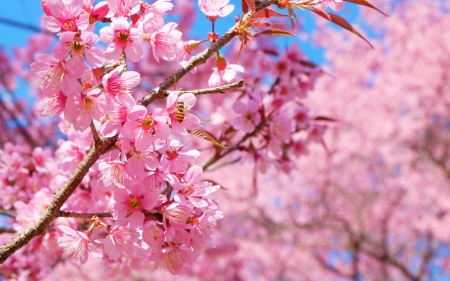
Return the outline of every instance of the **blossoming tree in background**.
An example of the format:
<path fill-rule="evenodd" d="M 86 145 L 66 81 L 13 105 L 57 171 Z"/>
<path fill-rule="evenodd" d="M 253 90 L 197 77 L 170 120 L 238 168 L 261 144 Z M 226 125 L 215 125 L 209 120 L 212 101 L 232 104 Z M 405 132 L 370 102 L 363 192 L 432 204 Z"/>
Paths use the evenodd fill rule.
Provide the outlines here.
<path fill-rule="evenodd" d="M 1 135 L 2 146 L 0 164 L 2 213 L 11 219 L 2 236 L 0 277 L 13 280 L 41 280 L 53 270 L 69 263 L 86 265 L 90 278 L 100 278 L 107 272 L 120 280 L 153 274 L 154 268 L 164 268 L 171 274 L 184 273 L 197 280 L 246 280 L 254 278 L 273 280 L 318 280 L 336 277 L 352 280 L 421 280 L 431 275 L 448 240 L 446 232 L 439 227 L 448 219 L 445 192 L 448 188 L 446 99 L 448 63 L 443 58 L 449 44 L 433 44 L 434 53 L 428 57 L 429 42 L 448 34 L 439 1 L 421 8 L 411 5 L 397 7 L 403 17 L 375 18 L 377 8 L 366 1 L 321 1 L 245 0 L 236 7 L 225 1 L 199 1 L 198 6 L 211 22 L 211 33 L 188 38 L 195 6 L 191 1 L 159 0 L 153 3 L 134 1 L 77 1 L 43 0 L 43 26 L 54 35 L 37 35 L 28 49 L 17 51 L 18 62 L 8 62 L 7 56 L 2 56 L 2 88 L 12 94 L 14 75 L 25 77 L 40 98 L 35 110 L 27 116 L 13 97 L 2 102 L 2 123 L 11 133 Z M 358 35 L 344 39 L 337 30 L 324 30 L 318 41 L 335 47 L 333 76 L 308 61 L 295 45 L 279 53 L 270 36 L 293 36 L 298 28 L 299 10 L 308 10 Z M 373 43 L 376 51 L 371 50 L 360 33 L 328 8 L 339 10 L 348 2 L 371 8 L 367 18 L 375 27 L 388 26 L 384 31 L 386 45 Z M 414 63 L 407 54 L 434 66 L 429 76 L 419 73 L 411 78 Z M 225 34 L 216 34 L 215 29 L 223 17 L 242 14 Z M 426 40 L 405 35 L 404 31 L 413 28 L 416 36 L 433 25 L 436 31 Z M 307 99 L 320 73 L 326 76 L 311 99 Z M 36 115 L 62 117 L 49 119 L 43 127 Z M 180 15 L 176 23 L 166 21 L 165 15 Z M 326 124 L 333 127 L 328 139 L 323 139 Z M 358 54 L 360 63 L 348 64 L 354 52 Z M 315 115 L 312 105 L 328 115 Z M 56 125 L 66 137 L 58 139 Z M 414 93 L 404 100 L 405 88 Z M 374 94 L 361 95 L 368 86 Z M 393 58 L 386 63 L 384 50 Z M 53 47 L 49 46 L 55 37 L 59 42 Z M 382 3 L 375 3 L 384 10 L 390 10 Z M 31 63 L 31 73 L 24 66 Z M 47 49 L 48 54 L 36 54 Z"/>
<path fill-rule="evenodd" d="M 211 175 L 225 186 L 238 186 L 239 192 L 224 192 L 221 209 L 226 215 L 215 232 L 216 248 L 204 254 L 190 272 L 198 280 L 215 280 L 215 275 L 226 276 L 222 280 L 447 280 L 450 275 L 449 259 L 450 231 L 448 224 L 450 217 L 449 174 L 450 168 L 449 115 L 450 39 L 448 11 L 450 7 L 448 1 L 429 1 L 425 7 L 421 1 L 398 1 L 388 18 L 362 10 L 361 14 L 368 28 L 381 40 L 371 39 L 374 49 L 370 49 L 365 42 L 319 23 L 314 41 L 327 48 L 326 57 L 331 64 L 308 97 L 307 102 L 310 110 L 319 109 L 326 116 L 332 116 L 336 122 L 329 122 L 324 140 L 327 150 L 319 145 L 310 145 L 302 150 L 307 155 L 295 161 L 297 172 L 284 177 L 279 171 L 267 174 L 258 181 L 258 196 L 256 200 L 251 196 L 253 191 L 251 180 L 234 179 L 235 168 L 230 166 Z M 389 11 L 392 4 L 384 1 L 372 1 L 384 11 Z M 252 166 L 239 166 L 242 172 L 252 173 Z M 308 140 L 316 140 L 311 133 Z"/>

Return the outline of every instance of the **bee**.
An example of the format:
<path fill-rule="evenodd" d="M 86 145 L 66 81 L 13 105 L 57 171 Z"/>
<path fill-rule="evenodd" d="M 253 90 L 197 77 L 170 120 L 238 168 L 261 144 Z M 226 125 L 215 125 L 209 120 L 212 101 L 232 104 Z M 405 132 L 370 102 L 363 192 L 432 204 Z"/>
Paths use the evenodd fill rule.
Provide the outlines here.
<path fill-rule="evenodd" d="M 178 123 L 182 123 L 184 119 L 186 110 L 187 110 L 187 107 L 185 107 L 184 102 L 177 102 L 176 111 L 176 118 L 178 122 Z"/>

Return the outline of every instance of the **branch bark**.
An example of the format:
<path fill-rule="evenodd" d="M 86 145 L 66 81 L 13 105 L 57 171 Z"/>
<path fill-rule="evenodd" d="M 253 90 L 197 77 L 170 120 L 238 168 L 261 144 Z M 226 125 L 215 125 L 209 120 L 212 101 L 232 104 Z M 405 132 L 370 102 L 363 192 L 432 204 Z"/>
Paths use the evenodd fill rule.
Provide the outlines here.
<path fill-rule="evenodd" d="M 108 212 L 106 213 L 79 213 L 68 211 L 59 211 L 58 216 L 59 217 L 66 217 L 81 218 L 90 219 L 94 216 L 96 216 L 100 218 L 112 218 L 112 214 Z"/>

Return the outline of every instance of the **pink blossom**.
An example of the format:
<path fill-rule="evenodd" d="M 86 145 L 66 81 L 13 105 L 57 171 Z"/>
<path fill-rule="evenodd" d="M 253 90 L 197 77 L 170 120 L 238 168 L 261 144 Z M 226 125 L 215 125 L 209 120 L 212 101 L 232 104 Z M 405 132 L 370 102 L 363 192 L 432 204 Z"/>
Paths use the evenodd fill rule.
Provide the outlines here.
<path fill-rule="evenodd" d="M 98 181 L 103 183 L 104 187 L 109 187 L 114 186 L 119 187 L 123 186 L 124 181 L 126 174 L 125 172 L 126 164 L 124 161 L 118 160 L 110 160 L 108 161 L 103 161 L 98 163 L 98 170 L 101 172 L 98 176 Z"/>
<path fill-rule="evenodd" d="M 80 34 L 75 32 L 65 32 L 60 35 L 60 41 L 55 47 L 55 57 L 61 60 L 66 59 L 70 55 L 71 57 L 67 63 L 73 68 L 74 77 L 80 78 L 86 68 L 84 61 L 84 57 L 92 67 L 101 67 L 105 59 L 103 53 L 97 48 L 93 47 L 99 40 L 98 36 L 91 32 L 86 31 Z"/>
<path fill-rule="evenodd" d="M 121 134 L 131 140 L 135 142 L 135 146 L 138 151 L 145 151 L 149 149 L 157 150 L 166 144 L 168 138 L 171 130 L 167 124 L 170 120 L 165 111 L 159 108 L 155 108 L 152 114 L 147 114 L 145 108 L 141 106 L 138 107 L 142 109 L 138 113 L 142 115 L 136 119 L 127 121 L 121 129 Z"/>
<path fill-rule="evenodd" d="M 125 188 L 117 188 L 114 192 L 113 198 L 114 202 L 112 209 L 112 214 L 115 220 L 123 221 L 125 218 L 131 228 L 143 226 L 145 216 L 143 212 L 144 210 L 149 211 L 153 209 L 158 199 L 157 194 L 149 192 L 141 182 L 134 182 L 130 180 L 125 182 Z"/>
<path fill-rule="evenodd" d="M 102 20 L 107 17 L 110 12 L 110 8 L 108 3 L 104 1 L 98 3 L 93 7 L 91 6 L 89 10 L 90 16 L 90 22 L 91 24 L 98 20 Z"/>
<path fill-rule="evenodd" d="M 155 269 L 159 266 L 162 268 L 167 269 L 170 273 L 175 274 L 180 274 L 181 270 L 185 264 L 189 264 L 193 261 L 192 251 L 189 247 L 185 246 L 169 245 L 162 250 L 161 254 L 157 256 L 155 263 Z"/>
<path fill-rule="evenodd" d="M 238 71 L 243 73 L 245 69 L 241 66 L 236 64 L 229 64 L 222 55 L 218 53 L 217 56 L 217 67 L 213 67 L 213 72 L 210 77 L 208 81 L 209 87 L 216 87 L 225 85 L 231 83 L 236 76 Z"/>
<path fill-rule="evenodd" d="M 73 125 L 75 130 L 79 131 L 83 131 L 87 129 L 90 125 L 92 119 L 100 121 L 104 115 L 104 107 L 106 103 L 104 95 L 101 95 L 101 90 L 97 88 L 90 88 L 80 94 L 74 93 L 67 98 L 65 117 L 67 121 Z"/>
<path fill-rule="evenodd" d="M 76 231 L 69 227 L 63 225 L 59 225 L 58 228 L 63 232 L 70 236 L 64 236 L 58 239 L 58 245 L 64 248 L 65 253 L 69 256 L 74 258 L 78 263 L 83 264 L 88 260 L 89 253 L 97 258 L 101 258 L 103 255 L 96 246 L 91 243 L 89 231 L 83 232 Z"/>
<path fill-rule="evenodd" d="M 258 103 L 251 99 L 250 98 L 247 105 L 240 101 L 235 102 L 233 108 L 235 112 L 241 115 L 235 118 L 232 122 L 232 126 L 237 130 L 241 130 L 246 133 L 252 133 L 255 129 L 257 125 L 261 122 L 261 116 L 259 112 L 258 113 L 259 108 Z"/>
<path fill-rule="evenodd" d="M 180 48 L 183 48 L 183 43 L 181 40 L 182 33 L 175 28 L 179 25 L 172 22 L 163 26 L 159 31 L 155 32 L 151 35 L 150 41 L 153 51 L 154 58 L 159 62 L 159 58 L 168 61 L 174 61 L 178 59 L 177 55 Z"/>
<path fill-rule="evenodd" d="M 168 97 L 166 103 L 166 109 L 168 113 L 169 117 L 171 121 L 171 126 L 174 132 L 184 135 L 186 135 L 188 130 L 193 130 L 199 128 L 200 120 L 196 116 L 190 113 L 190 109 L 195 105 L 197 98 L 191 93 L 186 93 L 179 96 L 177 92 L 171 92 Z M 183 112 L 179 112 L 181 107 Z M 182 118 L 179 117 L 182 116 Z"/>
<path fill-rule="evenodd" d="M 162 224 L 153 220 L 148 220 L 150 221 L 145 222 L 142 233 L 142 237 L 145 242 L 152 247 L 152 251 L 154 253 L 159 250 L 164 243 L 164 230 Z"/>
<path fill-rule="evenodd" d="M 109 232 L 103 241 L 104 246 L 104 250 L 110 260 L 116 261 L 123 255 L 128 256 L 132 256 L 135 249 L 139 240 L 139 233 L 136 229 L 125 227 L 115 224 L 109 228 Z"/>
<path fill-rule="evenodd" d="M 44 97 L 37 105 L 37 110 L 40 114 L 42 116 L 58 116 L 64 111 L 66 104 L 67 96 L 65 95 L 60 91 L 53 96 L 51 97 Z"/>
<path fill-rule="evenodd" d="M 138 62 L 142 57 L 143 53 L 140 43 L 142 43 L 143 38 L 139 30 L 130 26 L 130 25 L 125 18 L 119 18 L 112 21 L 111 26 L 106 26 L 100 30 L 100 37 L 103 42 L 107 43 L 111 43 L 105 52 L 105 57 L 109 60 L 118 60 L 123 52 L 125 52 L 126 58 L 134 62 Z"/>
<path fill-rule="evenodd" d="M 73 92 L 80 92 L 83 90 L 81 85 L 72 75 L 69 69 L 64 60 L 59 60 L 52 56 L 44 54 L 35 56 L 37 61 L 31 64 L 31 69 L 33 73 L 42 78 L 42 88 L 46 96 L 51 97 L 61 91 L 66 95 L 70 95 Z"/>
<path fill-rule="evenodd" d="M 190 165 L 194 164 L 196 159 L 200 156 L 200 151 L 193 149 L 187 149 L 186 147 L 182 146 L 180 142 L 176 140 L 170 140 L 170 142 L 167 146 L 166 150 L 161 159 L 161 168 L 166 171 L 170 173 L 180 174 L 184 174 L 189 166 Z"/>
<path fill-rule="evenodd" d="M 62 32 L 71 31 L 76 32 L 79 30 L 83 31 L 88 28 L 89 24 L 89 15 L 83 13 L 83 0 L 63 1 L 65 0 L 48 0 L 46 4 L 48 9 L 47 10 L 51 15 L 43 16 L 43 24 L 49 31 L 54 32 L 58 32 L 61 30 Z"/>
<path fill-rule="evenodd" d="M 116 18 L 122 17 L 126 18 L 138 12 L 140 7 L 138 6 L 139 0 L 105 0 L 107 1 L 109 5 L 111 10 Z"/>
<path fill-rule="evenodd" d="M 229 1 L 230 0 L 198 0 L 198 5 L 201 11 L 206 14 L 207 18 L 211 21 L 214 22 L 219 17 L 224 17 L 230 14 L 234 9 L 234 5 L 228 5 Z"/>
<path fill-rule="evenodd" d="M 104 122 L 98 132 L 103 136 L 107 137 L 111 137 L 117 135 L 120 131 L 123 125 L 123 123 L 130 119 L 132 120 L 134 115 L 139 116 L 141 115 L 140 111 L 147 111 L 137 106 L 134 99 L 128 94 L 124 94 L 116 97 L 106 95 L 106 106 L 104 107 L 105 115 Z"/>
<path fill-rule="evenodd" d="M 194 217 L 191 222 L 193 229 L 190 234 L 192 238 L 192 242 L 202 248 L 214 248 L 215 245 L 212 239 L 213 230 L 217 227 L 217 220 L 222 219 L 223 217 L 223 212 L 216 210 L 210 210 L 206 212 L 200 217 Z"/>
<path fill-rule="evenodd" d="M 136 87 L 141 81 L 139 73 L 134 71 L 129 71 L 123 72 L 124 68 L 124 65 L 120 65 L 108 73 L 103 76 L 102 83 L 105 92 L 115 96 L 123 94 L 128 95 L 130 94 L 132 88 Z"/>
<path fill-rule="evenodd" d="M 164 25 L 164 20 L 165 12 L 170 10 L 173 8 L 173 4 L 170 1 L 172 0 L 157 0 L 155 3 L 151 4 L 144 2 L 140 2 L 141 8 L 140 8 L 143 15 L 138 24 L 142 30 L 146 33 L 151 33 L 156 30 L 161 29 Z"/>
<path fill-rule="evenodd" d="M 168 228 L 166 220 L 170 221 L 170 225 L 178 229 L 185 229 L 188 219 L 191 215 L 191 209 L 187 206 L 180 203 L 172 203 L 171 205 L 165 206 L 162 207 L 160 212 L 163 216 L 163 225 L 166 230 Z"/>
<path fill-rule="evenodd" d="M 205 208 L 209 205 L 207 201 L 203 198 L 216 191 L 221 187 L 217 185 L 213 185 L 209 182 L 202 180 L 203 169 L 199 166 L 195 165 L 190 167 L 180 182 L 175 178 L 175 182 L 172 187 L 180 193 L 187 201 L 188 199 L 193 206 L 199 208 Z M 182 203 L 185 200 L 181 200 Z"/>
<path fill-rule="evenodd" d="M 127 165 L 127 170 L 129 174 L 139 178 L 147 175 L 149 171 L 153 171 L 159 166 L 158 155 L 151 151 L 138 151 L 134 149 L 130 150 Z"/>

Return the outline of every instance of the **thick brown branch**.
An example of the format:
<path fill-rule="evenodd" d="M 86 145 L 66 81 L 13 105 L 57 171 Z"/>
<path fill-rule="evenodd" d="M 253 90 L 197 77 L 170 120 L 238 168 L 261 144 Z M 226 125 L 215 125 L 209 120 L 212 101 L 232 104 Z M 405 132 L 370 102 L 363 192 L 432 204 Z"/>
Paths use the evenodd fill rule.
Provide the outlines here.
<path fill-rule="evenodd" d="M 105 218 L 112 217 L 112 214 L 110 213 L 79 213 L 68 211 L 59 211 L 58 216 L 59 217 L 64 217 L 83 218 L 89 219 L 95 216 L 102 218 Z"/>
<path fill-rule="evenodd" d="M 177 81 L 178 81 L 195 67 L 201 64 L 203 64 L 213 55 L 234 38 L 238 34 L 234 31 L 239 25 L 247 23 L 250 19 L 254 13 L 249 12 L 242 17 L 241 21 L 238 22 L 231 28 L 220 38 L 216 41 L 210 44 L 212 45 L 200 53 L 194 56 L 181 68 L 177 72 L 170 76 L 156 88 L 151 91 L 148 95 L 143 98 L 140 102 L 143 106 L 147 106 L 156 100 L 163 99 L 165 98 L 165 91 L 173 85 Z M 273 4 L 278 3 L 279 0 L 269 0 L 262 3 L 258 4 L 255 12 L 259 11 Z"/>
<path fill-rule="evenodd" d="M 0 248 L 0 263 L 2 263 L 16 251 L 26 245 L 33 238 L 44 233 L 47 228 L 54 219 L 58 217 L 60 208 L 75 190 L 89 170 L 90 167 L 97 161 L 104 151 L 110 147 L 114 142 L 116 138 L 111 138 L 109 139 L 103 139 L 95 145 L 91 147 L 90 151 L 79 165 L 64 187 L 56 192 L 50 205 L 38 221 L 24 232 L 17 236 L 9 243 L 1 247 Z"/>

